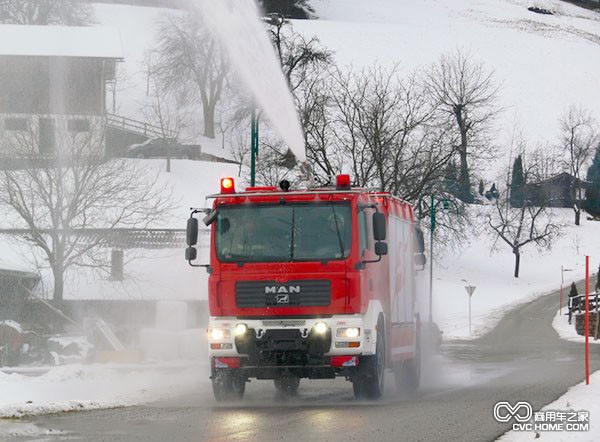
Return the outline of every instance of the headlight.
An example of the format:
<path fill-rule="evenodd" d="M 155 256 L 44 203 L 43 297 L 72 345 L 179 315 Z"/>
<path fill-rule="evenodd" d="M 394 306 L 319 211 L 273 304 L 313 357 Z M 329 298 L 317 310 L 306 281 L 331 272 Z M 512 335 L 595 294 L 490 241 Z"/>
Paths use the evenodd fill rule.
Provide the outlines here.
<path fill-rule="evenodd" d="M 248 329 L 247 325 L 243 323 L 240 323 L 236 325 L 235 330 L 235 334 L 236 336 L 240 336 L 244 335 L 247 331 Z"/>
<path fill-rule="evenodd" d="M 324 334 L 327 332 L 328 328 L 327 324 L 323 322 L 317 322 L 314 327 L 314 331 L 319 334 Z"/>
<path fill-rule="evenodd" d="M 360 336 L 360 328 L 356 327 L 349 327 L 347 328 L 338 328 L 336 332 L 336 336 L 339 337 L 348 338 L 352 339 L 357 338 Z"/>
<path fill-rule="evenodd" d="M 212 340 L 216 340 L 217 341 L 225 339 L 230 338 L 231 334 L 230 335 L 230 330 L 226 329 L 214 328 L 210 330 L 210 336 Z"/>

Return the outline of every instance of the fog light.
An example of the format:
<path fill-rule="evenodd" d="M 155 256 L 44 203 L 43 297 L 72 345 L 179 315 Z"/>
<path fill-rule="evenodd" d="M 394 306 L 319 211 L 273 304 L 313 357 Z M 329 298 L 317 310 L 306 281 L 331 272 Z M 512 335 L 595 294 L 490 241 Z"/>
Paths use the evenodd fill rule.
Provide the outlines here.
<path fill-rule="evenodd" d="M 350 327 L 348 328 L 338 328 L 336 332 L 336 336 L 339 337 L 349 338 L 352 339 L 356 338 L 360 336 L 360 328 L 356 327 Z"/>
<path fill-rule="evenodd" d="M 247 332 L 248 328 L 246 324 L 240 323 L 241 324 L 237 324 L 235 328 L 235 335 L 237 336 L 241 336 L 245 334 Z"/>
<path fill-rule="evenodd" d="M 327 324 L 323 322 L 319 322 L 315 324 L 314 329 L 316 333 L 320 334 L 324 334 L 327 332 L 328 328 Z"/>
<path fill-rule="evenodd" d="M 230 338 L 230 331 L 226 329 L 222 329 L 214 328 L 215 329 L 211 329 L 210 336 L 212 340 L 216 340 L 217 341 L 222 340 L 226 338 Z"/>

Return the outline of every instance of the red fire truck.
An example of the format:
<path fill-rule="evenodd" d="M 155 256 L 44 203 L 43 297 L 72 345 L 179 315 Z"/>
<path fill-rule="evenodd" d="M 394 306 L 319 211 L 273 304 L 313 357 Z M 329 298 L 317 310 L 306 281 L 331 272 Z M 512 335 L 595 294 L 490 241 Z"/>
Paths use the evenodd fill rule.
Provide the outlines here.
<path fill-rule="evenodd" d="M 335 187 L 293 191 L 286 180 L 279 187 L 253 187 L 237 192 L 232 178 L 221 178 L 221 193 L 212 196 L 214 203 L 211 209 L 194 209 L 188 222 L 186 258 L 192 266 L 197 256 L 198 212 L 205 212 L 204 223 L 211 228 L 209 273 L 209 323 L 208 336 L 214 396 L 219 401 L 243 397 L 246 382 L 251 378 L 274 380 L 275 388 L 282 394 L 295 394 L 301 378 L 320 379 L 341 376 L 352 382 L 356 398 L 378 398 L 383 394 L 385 369 L 391 369 L 402 388 L 414 389 L 418 386 L 420 375 L 420 325 L 416 302 L 415 268 L 425 263 L 423 237 L 415 224 L 411 205 L 389 194 L 351 187 L 349 175 L 338 175 Z"/>

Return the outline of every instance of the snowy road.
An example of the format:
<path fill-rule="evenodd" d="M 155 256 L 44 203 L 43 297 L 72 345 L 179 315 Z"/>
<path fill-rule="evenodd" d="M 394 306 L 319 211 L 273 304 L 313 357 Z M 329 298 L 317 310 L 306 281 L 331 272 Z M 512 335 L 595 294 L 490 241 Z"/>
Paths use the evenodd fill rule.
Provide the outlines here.
<path fill-rule="evenodd" d="M 250 383 L 243 402 L 225 406 L 218 405 L 212 397 L 209 383 L 183 397 L 147 406 L 39 417 L 33 422 L 41 427 L 53 430 L 49 435 L 23 440 L 146 441 L 254 440 L 348 440 L 493 440 L 509 429 L 510 424 L 499 424 L 494 421 L 492 411 L 495 403 L 501 400 L 531 402 L 535 410 L 554 400 L 584 377 L 583 345 L 560 340 L 551 325 L 556 310 L 557 296 L 553 294 L 526 305 L 506 316 L 494 331 L 483 338 L 466 343 L 455 342 L 444 345 L 441 357 L 433 358 L 423 379 L 424 386 L 415 398 L 406 398 L 389 393 L 379 402 L 358 402 L 353 399 L 351 385 L 343 380 L 311 382 L 303 380 L 298 398 L 286 401 L 276 400 L 273 386 L 267 381 Z M 592 369 L 600 369 L 600 348 L 592 346 Z"/>

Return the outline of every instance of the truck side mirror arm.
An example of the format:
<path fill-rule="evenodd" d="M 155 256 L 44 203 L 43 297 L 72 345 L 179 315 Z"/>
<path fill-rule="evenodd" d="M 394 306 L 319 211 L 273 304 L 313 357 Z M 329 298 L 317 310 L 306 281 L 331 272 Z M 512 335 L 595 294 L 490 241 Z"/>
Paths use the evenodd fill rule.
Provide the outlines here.
<path fill-rule="evenodd" d="M 375 252 L 378 256 L 378 258 L 374 260 L 363 260 L 360 262 L 360 266 L 359 270 L 361 270 L 365 268 L 365 264 L 372 263 L 376 263 L 381 261 L 383 256 L 388 254 L 388 250 L 387 243 L 383 241 L 377 241 L 375 244 Z"/>

